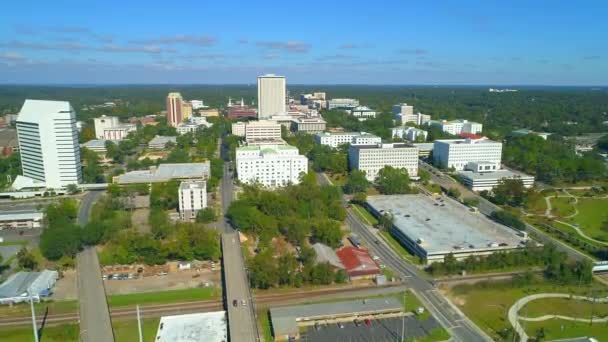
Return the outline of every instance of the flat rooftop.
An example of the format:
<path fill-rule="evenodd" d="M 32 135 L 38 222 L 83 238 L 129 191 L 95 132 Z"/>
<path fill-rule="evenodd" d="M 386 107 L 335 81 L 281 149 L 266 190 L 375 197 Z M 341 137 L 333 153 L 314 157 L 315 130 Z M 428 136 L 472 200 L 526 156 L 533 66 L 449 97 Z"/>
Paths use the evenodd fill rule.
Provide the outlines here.
<path fill-rule="evenodd" d="M 38 221 L 43 219 L 44 213 L 32 210 L 12 210 L 10 211 L 2 211 L 0 214 L 0 221 L 10 221 L 31 220 Z"/>
<path fill-rule="evenodd" d="M 367 201 L 370 206 L 380 213 L 388 212 L 393 214 L 395 228 L 399 230 L 411 240 L 415 241 L 422 239 L 420 246 L 429 254 L 445 254 L 457 251 L 454 247 L 459 246 L 466 250 L 485 250 L 493 243 L 507 243 L 506 249 L 512 249 L 520 243 L 521 238 L 517 236 L 515 231 L 497 223 L 480 214 L 471 212 L 463 205 L 445 196 L 441 198 L 443 202 L 436 200 L 429 196 L 421 194 L 411 195 L 368 196 Z"/>
<path fill-rule="evenodd" d="M 388 311 L 399 311 L 403 310 L 402 303 L 396 298 L 390 296 L 385 298 L 376 298 L 335 302 L 281 307 L 271 308 L 270 311 L 274 336 L 278 336 L 297 333 L 299 328 L 297 322 L 303 320 L 308 320 L 323 319 L 329 317 L 352 315 L 363 315 L 373 313 Z"/>
<path fill-rule="evenodd" d="M 470 145 L 475 144 L 501 144 L 500 142 L 494 141 L 486 138 L 474 139 L 464 138 L 462 139 L 447 139 L 435 140 L 435 143 L 454 144 L 466 144 Z"/>
<path fill-rule="evenodd" d="M 227 331 L 227 323 L 225 311 L 219 311 L 217 312 L 199 313 L 161 317 L 155 341 L 158 342 L 228 342 Z"/>
<path fill-rule="evenodd" d="M 534 178 L 533 176 L 522 173 L 509 170 L 505 169 L 500 170 L 485 172 L 475 172 L 467 170 L 462 171 L 458 172 L 460 176 L 470 179 L 475 180 L 489 180 L 487 181 L 505 178 L 513 178 L 517 177 L 524 178 Z"/>
<path fill-rule="evenodd" d="M 139 170 L 131 171 L 121 175 L 114 177 L 116 183 L 122 184 L 133 183 L 140 183 L 163 182 L 175 179 L 186 179 L 207 178 L 210 174 L 210 163 L 208 161 L 200 163 L 177 163 L 161 164 L 156 168 L 152 167 L 148 170 Z"/>

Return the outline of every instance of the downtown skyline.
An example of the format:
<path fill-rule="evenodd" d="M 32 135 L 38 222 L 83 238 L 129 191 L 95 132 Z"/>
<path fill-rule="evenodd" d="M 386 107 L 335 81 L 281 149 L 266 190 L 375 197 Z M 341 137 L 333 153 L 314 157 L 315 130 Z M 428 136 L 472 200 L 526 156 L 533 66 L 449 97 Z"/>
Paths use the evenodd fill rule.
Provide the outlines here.
<path fill-rule="evenodd" d="M 596 19 L 608 11 L 608 5 L 597 0 L 574 4 L 557 4 L 547 1 L 531 4 L 521 1 L 506 3 L 445 2 L 441 5 L 385 1 L 374 6 L 358 2 L 325 3 L 318 1 L 283 4 L 280 13 L 272 2 L 264 1 L 254 4 L 239 2 L 204 4 L 192 1 L 172 2 L 170 10 L 166 6 L 108 1 L 83 8 L 70 1 L 59 1 L 48 4 L 26 1 L 7 5 L 0 17 L 0 84 L 252 84 L 258 75 L 269 73 L 285 75 L 289 84 L 395 84 L 452 85 L 605 85 L 608 72 L 608 46 L 603 42 L 608 23 Z"/>

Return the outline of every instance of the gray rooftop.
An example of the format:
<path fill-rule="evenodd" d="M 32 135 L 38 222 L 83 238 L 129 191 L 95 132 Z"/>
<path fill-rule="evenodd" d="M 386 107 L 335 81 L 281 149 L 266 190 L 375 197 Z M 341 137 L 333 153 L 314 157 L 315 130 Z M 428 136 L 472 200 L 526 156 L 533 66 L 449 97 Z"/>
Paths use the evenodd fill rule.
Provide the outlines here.
<path fill-rule="evenodd" d="M 225 311 L 220 311 L 216 312 L 199 313 L 169 316 L 164 316 L 161 318 L 157 332 L 156 342 L 227 342 L 227 323 Z"/>
<path fill-rule="evenodd" d="M 397 298 L 391 297 L 375 298 L 359 300 L 353 300 L 328 303 L 311 304 L 272 308 L 270 310 L 272 325 L 274 336 L 288 335 L 295 335 L 298 331 L 298 326 L 297 322 L 303 320 L 309 320 L 322 319 L 330 317 L 352 315 L 362 315 L 387 311 L 398 311 L 403 310 L 402 304 Z"/>
<path fill-rule="evenodd" d="M 342 263 L 338 257 L 335 251 L 330 247 L 321 243 L 316 243 L 311 246 L 316 251 L 316 263 L 323 263 L 327 262 L 334 267 L 344 269 L 344 267 Z"/>
<path fill-rule="evenodd" d="M 13 275 L 0 285 L 0 300 L 10 298 L 23 297 L 28 295 L 28 291 L 33 295 L 38 295 L 48 288 L 53 286 L 58 276 L 56 271 L 45 270 L 41 272 L 19 272 Z"/>
<path fill-rule="evenodd" d="M 176 143 L 176 141 L 177 137 L 173 136 L 155 136 L 148 144 L 148 146 L 162 146 L 164 147 L 168 142 Z"/>
<path fill-rule="evenodd" d="M 41 212 L 30 210 L 12 210 L 10 211 L 2 211 L 0 214 L 0 221 L 5 221 L 26 220 L 41 220 L 43 217 L 43 213 Z"/>
<path fill-rule="evenodd" d="M 422 239 L 420 246 L 429 254 L 435 254 L 450 253 L 455 251 L 454 246 L 459 246 L 466 248 L 473 244 L 472 250 L 477 251 L 487 249 L 489 243 L 505 243 L 509 245 L 504 249 L 512 249 L 520 243 L 520 239 L 513 230 L 488 219 L 483 215 L 471 212 L 463 205 L 450 198 L 443 197 L 443 203 L 426 195 L 418 194 L 413 195 L 367 196 L 367 203 L 378 212 L 389 212 L 393 214 L 395 227 L 413 241 Z"/>
<path fill-rule="evenodd" d="M 160 164 L 157 168 L 152 167 L 148 170 L 138 170 L 125 173 L 114 178 L 114 182 L 119 184 L 140 183 L 144 183 L 165 182 L 174 179 L 187 179 L 208 178 L 210 174 L 210 165 L 209 161 L 199 163 L 184 163 Z"/>

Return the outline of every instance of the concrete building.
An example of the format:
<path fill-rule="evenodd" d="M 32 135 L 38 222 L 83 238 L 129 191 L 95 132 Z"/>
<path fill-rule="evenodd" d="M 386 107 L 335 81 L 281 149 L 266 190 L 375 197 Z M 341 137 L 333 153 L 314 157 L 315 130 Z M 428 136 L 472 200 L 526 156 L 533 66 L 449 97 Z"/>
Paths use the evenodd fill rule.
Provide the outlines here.
<path fill-rule="evenodd" d="M 106 128 L 110 128 L 115 127 L 120 125 L 119 118 L 110 116 L 103 115 L 100 117 L 94 118 L 94 124 L 95 134 L 98 139 L 103 139 L 104 137 L 104 131 Z"/>
<path fill-rule="evenodd" d="M 386 166 L 390 166 L 399 169 L 406 169 L 410 178 L 416 178 L 418 174 L 418 148 L 410 144 L 398 143 L 385 143 L 383 144 L 350 146 L 348 153 L 350 170 L 357 169 L 366 172 L 366 178 L 370 181 L 374 181 L 378 176 L 379 171 Z"/>
<path fill-rule="evenodd" d="M 326 127 L 326 121 L 320 117 L 299 117 L 292 120 L 291 129 L 296 132 L 301 132 L 313 134 L 325 131 Z"/>
<path fill-rule="evenodd" d="M 282 126 L 275 121 L 267 120 L 261 120 L 259 121 L 252 121 L 248 122 L 245 126 L 245 137 L 247 142 L 252 141 L 259 139 L 281 139 L 281 130 Z"/>
<path fill-rule="evenodd" d="M 197 180 L 195 181 L 184 181 L 180 183 L 179 192 L 179 211 L 181 220 L 192 220 L 196 218 L 198 211 L 207 207 L 207 201 L 206 182 L 202 180 Z"/>
<path fill-rule="evenodd" d="M 207 122 L 205 117 L 190 117 L 185 121 L 179 124 L 176 129 L 179 134 L 181 135 L 189 133 L 195 133 L 203 128 L 208 128 L 213 126 L 213 124 Z"/>
<path fill-rule="evenodd" d="M 218 117 L 219 115 L 219 110 L 215 108 L 209 108 L 207 109 L 198 109 L 197 112 L 200 116 L 205 117 Z"/>
<path fill-rule="evenodd" d="M 113 140 L 118 141 L 123 139 L 130 133 L 128 132 L 136 131 L 137 127 L 135 124 L 129 123 L 120 123 L 118 117 L 110 117 L 103 115 L 102 116 L 94 119 L 95 134 L 98 140 L 99 139 Z"/>
<path fill-rule="evenodd" d="M 106 154 L 107 152 L 106 146 L 106 142 L 111 140 L 99 139 L 94 139 L 96 140 L 91 140 L 86 142 L 86 143 L 81 144 L 80 146 L 88 149 L 92 151 L 96 152 L 100 154 Z"/>
<path fill-rule="evenodd" d="M 278 114 L 285 112 L 286 108 L 286 82 L 285 77 L 272 74 L 268 74 L 257 77 L 258 93 L 258 119 L 266 119 Z"/>
<path fill-rule="evenodd" d="M 389 316 L 394 316 L 403 312 L 403 306 L 399 299 L 392 297 L 385 297 L 383 298 L 369 298 L 353 300 L 349 300 L 327 303 L 308 304 L 270 308 L 270 314 L 272 331 L 275 341 L 292 341 L 300 338 L 300 331 L 306 327 L 313 326 L 315 322 L 319 322 L 324 325 L 329 321 L 334 321 L 351 322 L 356 318 L 362 319 L 367 318 L 376 319 Z"/>
<path fill-rule="evenodd" d="M 247 123 L 245 122 L 236 122 L 231 125 L 231 134 L 238 136 L 244 137 L 246 132 L 245 130 Z"/>
<path fill-rule="evenodd" d="M 355 99 L 345 98 L 335 98 L 337 99 L 333 99 L 327 100 L 326 108 L 329 110 L 335 109 L 346 110 L 350 110 L 354 108 L 359 106 L 359 100 Z"/>
<path fill-rule="evenodd" d="M 148 144 L 148 148 L 151 149 L 159 150 L 166 149 L 166 145 L 169 143 L 176 144 L 177 142 L 177 137 L 173 136 L 160 136 L 156 135 Z"/>
<path fill-rule="evenodd" d="M 428 132 L 424 130 L 413 127 L 404 126 L 400 126 L 391 129 L 393 139 L 394 138 L 400 138 L 408 140 L 413 142 L 419 140 L 426 141 L 428 134 Z"/>
<path fill-rule="evenodd" d="M 61 101 L 31 100 L 27 99 L 24 104 L 17 120 L 17 129 L 23 174 L 23 178 L 18 176 L 13 186 L 16 189 L 27 187 L 63 188 L 70 184 L 82 184 L 82 172 L 78 134 L 76 127 L 76 114 L 69 102 Z"/>
<path fill-rule="evenodd" d="M 192 117 L 193 109 L 191 102 L 185 101 L 182 104 L 182 121 L 185 120 L 190 119 L 188 118 Z"/>
<path fill-rule="evenodd" d="M 505 169 L 500 169 L 500 170 L 485 172 L 487 171 L 474 171 L 466 170 L 458 172 L 458 174 L 464 184 L 473 191 L 483 191 L 485 190 L 490 191 L 499 184 L 502 180 L 512 179 L 521 180 L 524 187 L 529 188 L 534 185 L 534 176 L 528 175 L 518 172 Z"/>
<path fill-rule="evenodd" d="M 371 118 L 375 118 L 377 114 L 377 112 L 376 111 L 365 106 L 358 106 L 350 110 L 350 114 L 354 117 L 358 118 L 359 121 L 363 121 L 368 119 Z"/>
<path fill-rule="evenodd" d="M 419 154 L 418 152 L 420 158 L 426 158 L 430 156 L 432 152 L 434 147 L 434 143 L 413 143 L 412 145 L 418 148 Z"/>
<path fill-rule="evenodd" d="M 306 105 L 310 108 L 321 109 L 325 109 L 327 104 L 326 99 L 326 93 L 324 92 L 315 92 L 311 94 L 301 94 L 300 97 L 300 102 L 302 105 Z"/>
<path fill-rule="evenodd" d="M 44 215 L 42 212 L 27 210 L 20 210 L 8 211 L 8 210 L 0 213 L 0 230 L 7 229 L 23 229 L 40 228 Z"/>
<path fill-rule="evenodd" d="M 392 106 L 392 112 L 395 116 L 402 115 L 413 115 L 413 113 L 414 107 L 405 103 L 400 103 Z"/>
<path fill-rule="evenodd" d="M 17 133 L 16 129 L 8 128 L 2 128 L 0 131 L 0 156 L 7 156 L 13 153 L 19 151 L 19 145 Z"/>
<path fill-rule="evenodd" d="M 300 155 L 296 147 L 288 145 L 262 145 L 260 146 L 250 146 L 240 147 L 236 149 L 236 162 L 237 176 L 238 180 L 244 183 L 258 183 L 264 186 L 272 188 L 285 186 L 289 184 L 298 184 L 302 173 L 308 173 L 308 160 L 305 156 Z"/>
<path fill-rule="evenodd" d="M 182 113 L 183 107 L 183 99 L 180 93 L 176 92 L 173 92 L 168 94 L 166 101 L 167 123 L 168 125 L 176 128 L 178 124 L 182 122 L 184 117 Z"/>
<path fill-rule="evenodd" d="M 196 313 L 161 317 L 155 340 L 155 342 L 228 342 L 228 325 L 225 311 L 214 312 Z"/>
<path fill-rule="evenodd" d="M 511 132 L 512 135 L 517 136 L 522 136 L 530 134 L 536 135 L 540 137 L 545 140 L 547 140 L 547 138 L 553 133 L 541 132 L 536 132 L 531 130 L 525 129 L 518 129 L 520 130 L 515 130 Z"/>
<path fill-rule="evenodd" d="M 480 162 L 484 163 L 484 171 L 500 170 L 502 147 L 502 143 L 493 141 L 486 138 L 480 139 L 461 139 L 437 140 L 434 142 L 433 155 L 434 164 L 445 169 L 453 168 L 458 171 L 465 169 L 469 163 Z"/>
<path fill-rule="evenodd" d="M 431 116 L 429 115 L 424 114 L 420 113 L 417 113 L 413 114 L 399 114 L 395 117 L 396 121 L 402 123 L 400 124 L 413 123 L 420 126 L 425 124 L 430 121 L 431 121 Z"/>
<path fill-rule="evenodd" d="M 499 224 L 478 213 L 471 212 L 468 207 L 452 199 L 445 197 L 437 199 L 421 194 L 411 195 L 367 196 L 367 206 L 377 218 L 386 213 L 392 214 L 394 222 L 390 232 L 404 247 L 430 264 L 434 262 L 443 262 L 446 255 L 451 254 L 457 259 L 465 259 L 469 256 L 486 255 L 498 252 L 519 249 L 525 239 L 518 236 L 516 231 L 510 228 Z"/>
<path fill-rule="evenodd" d="M 40 299 L 46 297 L 50 296 L 52 290 L 58 278 L 58 271 L 44 270 L 40 272 L 24 272 L 22 271 L 12 275 L 4 282 L 0 286 L 0 304 L 13 304 L 25 302 L 29 302 L 31 296 L 34 302 L 40 302 Z"/>
<path fill-rule="evenodd" d="M 372 145 L 381 143 L 381 138 L 369 133 L 363 132 L 323 132 L 315 134 L 315 140 L 318 144 L 325 145 L 336 148 L 343 144 L 358 145 Z"/>
<path fill-rule="evenodd" d="M 438 121 L 432 120 L 427 122 L 427 126 L 428 125 L 432 127 L 437 127 L 444 132 L 454 135 L 458 135 L 462 133 L 468 133 L 477 134 L 482 132 L 483 126 L 482 124 L 460 119 L 462 120 L 456 120 L 450 121 L 444 120 Z"/>
<path fill-rule="evenodd" d="M 161 164 L 157 167 L 153 166 L 146 170 L 139 170 L 131 171 L 113 178 L 113 182 L 119 184 L 157 183 L 162 182 L 166 182 L 172 180 L 205 180 L 209 178 L 210 174 L 210 161 L 198 163 L 181 163 Z"/>
<path fill-rule="evenodd" d="M 201 100 L 193 100 L 189 101 L 191 105 L 193 110 L 206 109 L 209 107 L 207 106 L 205 106 L 203 101 Z"/>

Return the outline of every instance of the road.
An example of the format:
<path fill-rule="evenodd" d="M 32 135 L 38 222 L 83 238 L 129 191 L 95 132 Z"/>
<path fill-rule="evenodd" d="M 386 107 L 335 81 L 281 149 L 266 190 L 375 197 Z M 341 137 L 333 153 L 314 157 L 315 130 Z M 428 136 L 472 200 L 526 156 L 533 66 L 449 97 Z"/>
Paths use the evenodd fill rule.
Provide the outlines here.
<path fill-rule="evenodd" d="M 95 247 L 87 247 L 77 255 L 78 288 L 80 327 L 80 332 L 81 340 L 87 342 L 113 342 L 114 338 L 109 311 L 104 288 L 101 276 L 100 267 Z M 78 217 L 78 224 L 84 226 L 88 221 L 92 206 L 97 199 L 104 193 L 100 191 L 93 191 L 88 193 L 81 199 Z"/>
<path fill-rule="evenodd" d="M 347 217 L 346 221 L 352 232 L 356 233 L 373 254 L 379 257 L 386 266 L 394 271 L 404 282 L 411 290 L 417 294 L 434 317 L 440 322 L 443 327 L 447 329 L 454 340 L 464 342 L 491 341 L 493 340 L 478 328 L 461 312 L 439 293 L 430 282 L 418 274 L 418 269 L 401 258 L 378 236 L 374 228 L 367 226 L 359 220 L 358 216 L 353 213 L 351 209 L 347 209 Z M 321 184 L 329 184 L 329 181 L 325 175 L 317 173 L 317 178 Z"/>
<path fill-rule="evenodd" d="M 465 187 L 429 164 L 420 161 L 419 168 L 429 171 L 431 177 L 431 181 L 439 185 L 443 188 L 449 188 L 454 187 L 458 188 L 464 198 L 475 198 L 479 200 L 478 208 L 481 213 L 489 217 L 494 211 L 503 210 L 494 204 Z M 591 260 L 588 256 L 584 254 L 572 247 L 556 239 L 535 227 L 526 223 L 526 231 L 530 234 L 534 234 L 537 240 L 545 244 L 550 243 L 554 244 L 557 249 L 567 254 L 570 259 L 576 261 Z"/>

